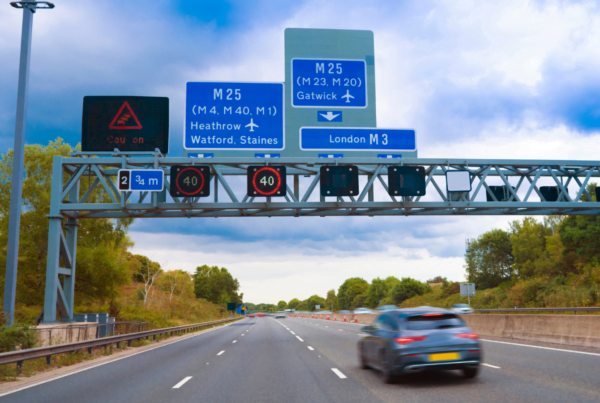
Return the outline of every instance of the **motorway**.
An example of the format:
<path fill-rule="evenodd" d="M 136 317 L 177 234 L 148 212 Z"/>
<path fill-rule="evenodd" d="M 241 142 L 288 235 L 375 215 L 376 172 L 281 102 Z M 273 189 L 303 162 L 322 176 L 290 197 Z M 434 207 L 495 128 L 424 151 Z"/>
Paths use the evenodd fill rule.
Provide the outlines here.
<path fill-rule="evenodd" d="M 361 337 L 359 324 L 299 318 L 278 319 L 264 317 L 251 318 L 161 347 L 25 389 L 0 397 L 1 402 L 103 402 L 327 402 L 600 402 L 600 354 L 565 351 L 492 341 L 483 341 L 484 363 L 478 378 L 467 380 L 457 371 L 410 374 L 397 384 L 385 385 L 375 370 L 359 370 L 356 352 L 356 342 Z"/>

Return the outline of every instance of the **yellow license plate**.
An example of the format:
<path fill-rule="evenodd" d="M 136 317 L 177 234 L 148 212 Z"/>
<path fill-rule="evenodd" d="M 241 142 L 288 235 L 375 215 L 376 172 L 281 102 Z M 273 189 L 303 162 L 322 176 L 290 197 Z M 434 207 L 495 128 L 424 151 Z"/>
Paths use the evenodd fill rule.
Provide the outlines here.
<path fill-rule="evenodd" d="M 429 361 L 441 361 L 456 360 L 460 359 L 460 354 L 458 353 L 443 353 L 441 354 L 433 354 L 429 355 Z"/>

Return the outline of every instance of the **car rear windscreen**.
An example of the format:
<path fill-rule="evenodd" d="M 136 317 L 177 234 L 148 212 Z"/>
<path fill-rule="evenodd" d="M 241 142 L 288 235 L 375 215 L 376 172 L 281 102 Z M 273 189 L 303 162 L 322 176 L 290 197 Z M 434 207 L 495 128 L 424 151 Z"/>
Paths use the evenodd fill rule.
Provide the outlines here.
<path fill-rule="evenodd" d="M 425 314 L 423 315 L 411 316 L 407 318 L 407 330 L 424 330 L 441 329 L 455 327 L 462 327 L 466 325 L 460 318 L 453 314 Z"/>

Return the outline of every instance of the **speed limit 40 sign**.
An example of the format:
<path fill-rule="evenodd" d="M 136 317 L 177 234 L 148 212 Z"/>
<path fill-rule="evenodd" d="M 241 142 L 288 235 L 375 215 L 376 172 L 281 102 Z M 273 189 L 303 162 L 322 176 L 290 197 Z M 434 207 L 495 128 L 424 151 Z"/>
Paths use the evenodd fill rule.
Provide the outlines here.
<path fill-rule="evenodd" d="M 268 166 L 249 166 L 247 170 L 247 194 L 251 197 L 275 197 L 280 196 L 282 197 L 286 195 L 286 166 L 280 166 L 270 165 Z"/>
<path fill-rule="evenodd" d="M 210 195 L 210 182 L 211 178 L 209 166 L 187 166 L 172 166 L 170 173 L 170 194 L 174 197 L 206 197 Z"/>

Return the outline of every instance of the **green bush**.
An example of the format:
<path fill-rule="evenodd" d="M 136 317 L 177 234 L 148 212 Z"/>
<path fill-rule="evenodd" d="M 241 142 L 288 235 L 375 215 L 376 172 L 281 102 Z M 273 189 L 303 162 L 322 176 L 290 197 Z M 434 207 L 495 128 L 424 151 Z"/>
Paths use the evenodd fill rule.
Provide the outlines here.
<path fill-rule="evenodd" d="M 23 325 L 15 323 L 14 325 L 10 327 L 5 324 L 0 325 L 0 352 L 7 352 L 15 350 L 18 346 L 21 349 L 34 348 L 37 342 L 36 331 L 27 325 Z"/>

